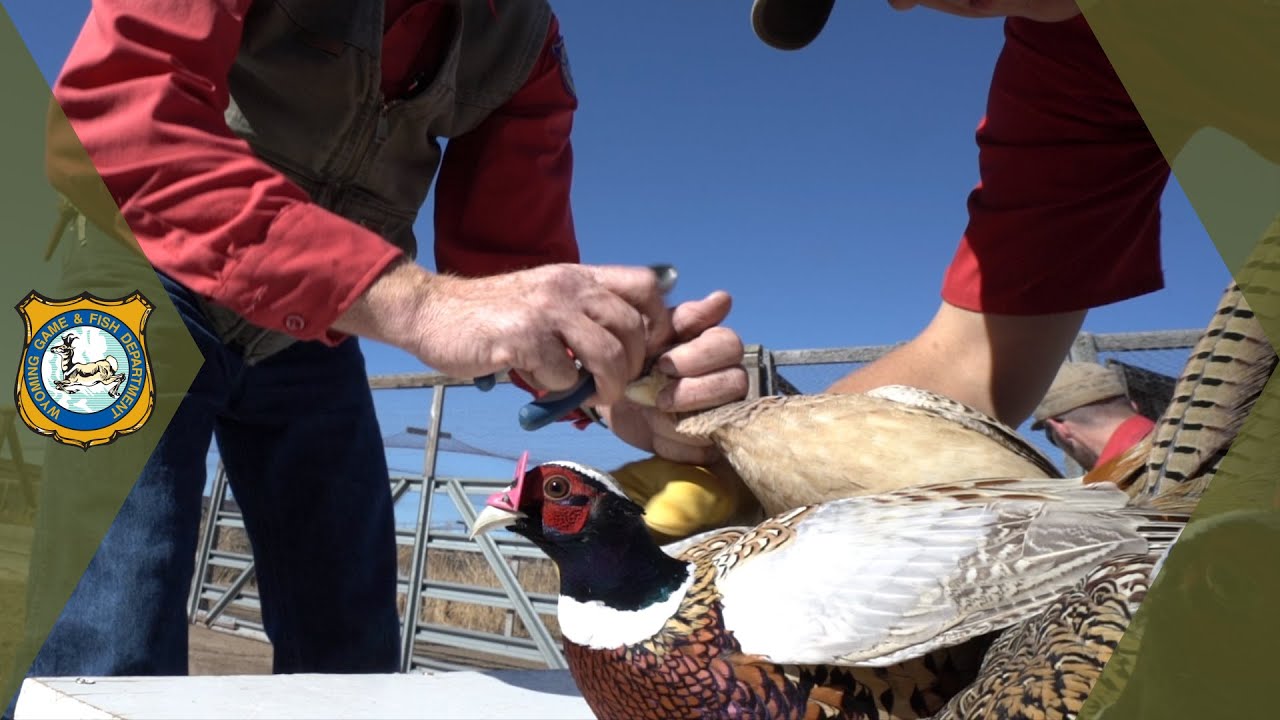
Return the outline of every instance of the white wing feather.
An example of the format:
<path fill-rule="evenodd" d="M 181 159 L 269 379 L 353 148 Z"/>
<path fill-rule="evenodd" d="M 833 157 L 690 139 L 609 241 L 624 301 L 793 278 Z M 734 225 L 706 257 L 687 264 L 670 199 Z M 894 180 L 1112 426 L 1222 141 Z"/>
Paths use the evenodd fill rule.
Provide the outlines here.
<path fill-rule="evenodd" d="M 1005 627 L 1027 617 L 1107 557 L 1124 552 L 1145 552 L 1146 542 L 1136 530 L 1137 521 L 1117 511 L 1127 503 L 1127 494 L 1110 486 L 1063 488 L 1063 480 L 1051 480 L 1062 501 L 1048 502 L 1011 493 L 982 502 L 933 497 L 927 502 L 885 502 L 885 495 L 848 498 L 818 506 L 797 523 L 791 544 L 738 561 L 718 579 L 726 623 L 746 653 L 764 656 L 776 662 L 884 666 Z M 1026 486 L 1045 486 L 1035 480 Z"/>

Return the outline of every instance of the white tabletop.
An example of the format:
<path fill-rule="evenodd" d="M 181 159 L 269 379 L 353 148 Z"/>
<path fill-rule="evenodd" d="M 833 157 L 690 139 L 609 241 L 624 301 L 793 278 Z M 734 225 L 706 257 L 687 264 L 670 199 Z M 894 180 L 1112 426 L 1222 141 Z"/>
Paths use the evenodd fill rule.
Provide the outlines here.
<path fill-rule="evenodd" d="M 137 720 L 171 718 L 234 720 L 257 718 L 347 718 L 435 720 L 490 720 L 513 717 L 522 720 L 595 720 L 566 671 L 537 670 L 529 671 L 456 672 L 374 675 L 277 675 L 89 678 L 27 678 L 15 711 L 15 720 L 47 720 L 66 718 Z"/>

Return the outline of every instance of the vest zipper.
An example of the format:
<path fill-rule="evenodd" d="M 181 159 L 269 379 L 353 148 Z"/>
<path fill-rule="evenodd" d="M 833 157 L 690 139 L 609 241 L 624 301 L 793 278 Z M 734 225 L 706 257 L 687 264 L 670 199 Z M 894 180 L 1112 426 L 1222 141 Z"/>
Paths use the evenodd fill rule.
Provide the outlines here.
<path fill-rule="evenodd" d="M 320 188 L 317 204 L 328 207 L 350 180 L 352 174 L 363 162 L 371 147 L 380 146 L 387 138 L 389 131 L 387 115 L 392 108 L 399 104 L 399 100 L 382 100 L 371 129 L 368 124 L 360 136 L 359 150 L 351 155 L 349 160 L 338 175 L 338 179 L 327 182 Z"/>
<path fill-rule="evenodd" d="M 380 106 L 378 117 L 376 123 L 375 144 L 380 146 L 386 140 L 389 133 L 389 125 L 388 114 L 391 109 L 399 104 L 400 100 L 384 100 Z"/>

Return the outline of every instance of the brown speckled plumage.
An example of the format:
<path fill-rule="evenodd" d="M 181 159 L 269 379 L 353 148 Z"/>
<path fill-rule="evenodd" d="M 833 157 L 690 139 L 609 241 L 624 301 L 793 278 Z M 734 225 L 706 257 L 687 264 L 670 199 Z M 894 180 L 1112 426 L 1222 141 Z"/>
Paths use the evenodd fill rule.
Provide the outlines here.
<path fill-rule="evenodd" d="M 1176 386 L 1171 404 L 1159 421 L 1152 437 L 1152 449 L 1144 469 L 1128 489 L 1137 504 L 1155 507 L 1199 499 L 1215 475 L 1217 467 L 1239 433 L 1277 364 L 1276 353 L 1238 286 L 1233 284 L 1225 292 L 1208 327 L 1192 352 Z"/>
<path fill-rule="evenodd" d="M 992 645 L 976 681 L 950 701 L 935 720 L 1073 720 L 1096 688 L 1108 664 L 1133 660 L 1114 653 L 1124 633 L 1142 631 L 1131 623 L 1138 608 L 1145 599 L 1159 556 L 1171 543 L 1153 543 L 1151 554 L 1115 557 L 1105 562 L 1040 613 L 1005 631 Z M 1245 422 L 1276 366 L 1276 355 L 1237 285 L 1228 286 L 1208 327 L 1189 358 L 1175 390 L 1174 398 L 1151 436 L 1114 461 L 1094 469 L 1083 478 L 1085 483 L 1112 482 L 1129 492 L 1134 506 L 1163 511 L 1191 512 L 1197 506 L 1228 449 L 1248 427 Z M 1267 492 L 1274 483 L 1268 478 L 1258 486 Z"/>
<path fill-rule="evenodd" d="M 933 720 L 1069 720 L 1079 712 L 1130 623 L 1137 606 L 1145 597 L 1155 556 L 1123 556 L 1104 562 L 1075 588 L 1061 595 L 1042 613 L 1003 633 L 992 645 L 976 682 L 953 698 Z"/>
<path fill-rule="evenodd" d="M 733 636 L 725 629 L 715 579 L 736 561 L 756 552 L 769 552 L 787 544 L 789 520 L 798 520 L 805 512 L 799 510 L 783 520 L 749 533 L 731 530 L 716 533 L 684 549 L 678 557 L 697 564 L 695 583 L 678 610 L 655 637 L 631 647 L 597 651 L 565 641 L 566 657 L 575 681 L 598 718 L 672 720 L 722 718 L 786 720 L 902 720 L 927 717 L 938 710 L 954 692 L 975 676 L 987 638 L 982 638 L 957 648 L 934 652 L 920 659 L 887 668 L 855 668 L 824 666 L 783 666 L 743 654 Z M 722 549 L 736 546 L 737 550 L 726 554 L 735 560 L 719 567 L 713 560 Z"/>

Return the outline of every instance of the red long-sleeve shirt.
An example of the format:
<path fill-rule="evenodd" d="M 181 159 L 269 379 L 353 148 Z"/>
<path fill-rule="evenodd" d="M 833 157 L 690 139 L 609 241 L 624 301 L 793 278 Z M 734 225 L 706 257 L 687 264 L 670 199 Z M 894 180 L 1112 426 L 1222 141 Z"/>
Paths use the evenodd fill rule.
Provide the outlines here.
<path fill-rule="evenodd" d="M 1040 23 L 1012 17 L 1005 22 L 1005 43 L 994 71 L 986 112 L 977 130 L 980 182 L 968 197 L 969 223 L 943 280 L 942 297 L 949 303 L 972 311 L 1021 315 L 1071 311 L 1101 306 L 1161 289 L 1163 284 L 1160 250 L 1160 199 L 1172 171 L 1137 108 L 1083 16 L 1062 23 Z"/>
<path fill-rule="evenodd" d="M 262 160 L 226 126 L 223 114 L 229 95 L 227 76 L 235 58 L 250 0 L 96 0 L 52 91 L 152 265 L 194 291 L 236 310 L 257 325 L 334 345 L 346 336 L 327 329 L 401 252 L 377 234 L 311 203 L 303 191 Z M 447 143 L 435 187 L 435 253 L 437 270 L 469 275 L 490 274 L 539 263 L 579 261 L 569 199 L 572 168 L 570 130 L 577 105 L 553 48 L 561 35 L 554 17 L 541 56 L 524 87 L 476 129 Z M 382 89 L 391 97 L 401 93 L 413 76 L 440 62 L 450 23 L 435 23 L 444 6 L 436 0 L 387 0 Z"/>

